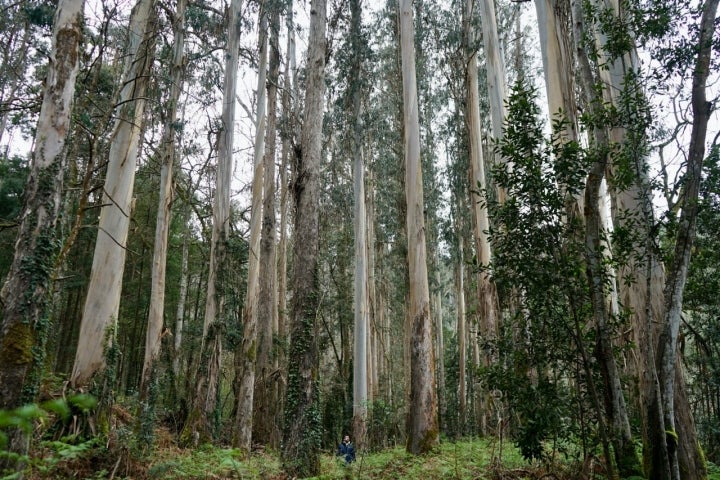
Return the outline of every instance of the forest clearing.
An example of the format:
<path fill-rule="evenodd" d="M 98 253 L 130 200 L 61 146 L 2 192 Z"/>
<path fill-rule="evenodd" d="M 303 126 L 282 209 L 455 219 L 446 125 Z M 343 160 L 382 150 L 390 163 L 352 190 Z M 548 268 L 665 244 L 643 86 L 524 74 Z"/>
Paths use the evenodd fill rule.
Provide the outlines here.
<path fill-rule="evenodd" d="M 0 479 L 73 478 L 117 479 L 184 478 L 396 478 L 705 480 L 720 477 L 720 266 L 720 0 L 0 0 Z"/>

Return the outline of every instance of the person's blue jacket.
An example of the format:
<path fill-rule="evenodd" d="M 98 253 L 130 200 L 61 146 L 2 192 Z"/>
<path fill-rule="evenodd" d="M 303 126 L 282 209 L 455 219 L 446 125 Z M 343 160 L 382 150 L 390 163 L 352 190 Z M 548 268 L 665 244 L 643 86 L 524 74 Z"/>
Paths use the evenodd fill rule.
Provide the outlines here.
<path fill-rule="evenodd" d="M 350 463 L 355 461 L 355 451 L 353 445 L 350 443 L 341 442 L 338 447 L 337 455 L 344 457 L 346 463 Z"/>

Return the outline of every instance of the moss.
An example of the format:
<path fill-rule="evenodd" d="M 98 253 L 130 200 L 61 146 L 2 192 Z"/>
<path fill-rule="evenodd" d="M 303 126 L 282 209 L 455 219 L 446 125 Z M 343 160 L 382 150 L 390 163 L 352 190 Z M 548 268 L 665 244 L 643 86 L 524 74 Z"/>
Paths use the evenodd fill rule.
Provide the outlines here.
<path fill-rule="evenodd" d="M 6 335 L 2 341 L 2 346 L 0 350 L 0 363 L 6 364 L 17 365 L 30 364 L 33 360 L 33 353 L 32 348 L 35 343 L 35 333 L 33 329 L 30 325 L 22 323 L 14 323 L 9 328 Z"/>
<path fill-rule="evenodd" d="M 439 434 L 437 426 L 434 426 L 426 431 L 424 435 L 419 444 L 421 453 L 426 453 L 430 452 L 438 446 L 438 436 Z"/>
<path fill-rule="evenodd" d="M 643 469 L 641 463 L 634 446 L 631 442 L 628 442 L 625 447 L 623 452 L 620 452 L 618 460 L 619 463 L 618 470 L 622 478 L 631 477 L 635 477 L 644 478 Z"/>
<path fill-rule="evenodd" d="M 251 362 L 255 362 L 256 361 L 257 351 L 257 347 L 256 342 L 257 341 L 253 340 L 250 345 L 247 352 L 247 360 Z"/>

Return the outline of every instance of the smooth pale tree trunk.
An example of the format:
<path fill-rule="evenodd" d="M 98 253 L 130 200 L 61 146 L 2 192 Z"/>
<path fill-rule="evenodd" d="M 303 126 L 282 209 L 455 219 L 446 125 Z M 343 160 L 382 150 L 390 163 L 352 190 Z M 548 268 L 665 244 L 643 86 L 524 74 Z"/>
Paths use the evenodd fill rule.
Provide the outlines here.
<path fill-rule="evenodd" d="M 195 395 L 192 408 L 181 436 L 183 443 L 204 443 L 211 439 L 213 430 L 211 420 L 216 408 L 220 376 L 222 349 L 222 326 L 225 314 L 226 255 L 230 216 L 230 188 L 232 173 L 234 143 L 235 101 L 239 52 L 238 48 L 241 31 L 241 0 L 232 0 L 228 14 L 228 35 L 225 56 L 225 72 L 223 94 L 222 128 L 219 134 L 215 197 L 213 204 L 213 222 L 211 236 L 211 245 L 202 336 L 198 365 L 195 377 Z"/>
<path fill-rule="evenodd" d="M 366 253 L 367 259 L 368 293 L 368 298 L 369 320 L 372 326 L 372 366 L 371 370 L 372 382 L 371 380 L 372 388 L 369 388 L 370 402 L 377 400 L 380 392 L 380 381 L 382 373 L 382 327 L 378 316 L 377 303 L 377 295 L 375 265 L 376 265 L 375 254 L 375 245 L 376 239 L 374 226 L 375 216 L 374 183 L 372 171 L 369 171 L 367 183 L 368 187 L 366 215 L 367 235 Z"/>
<path fill-rule="evenodd" d="M 605 235 L 601 212 L 601 189 L 605 172 L 607 168 L 610 143 L 608 132 L 603 127 L 595 127 L 592 132 L 593 162 L 587 177 L 584 201 L 584 207 L 586 229 L 585 238 L 585 254 L 593 317 L 596 333 L 596 354 L 605 386 L 605 408 L 611 430 L 610 434 L 616 465 L 622 477 L 637 475 L 642 473 L 633 442 L 619 371 L 616 364 L 609 326 L 608 297 L 605 287 L 608 283 L 608 273 L 604 266 L 603 252 L 604 248 L 602 239 Z M 597 96 L 595 87 L 596 81 L 587 56 L 580 41 L 576 41 L 576 51 L 587 104 L 590 110 L 590 114 L 597 118 L 603 113 L 597 110 L 602 101 Z M 576 8 L 573 20 L 576 27 L 575 38 L 580 39 L 585 33 L 585 24 L 580 10 Z M 613 468 L 607 451 L 606 452 L 609 468 Z"/>
<path fill-rule="evenodd" d="M 489 266 L 492 259 L 488 234 L 490 223 L 487 210 L 479 192 L 487 189 L 487 183 L 485 177 L 485 161 L 483 157 L 480 112 L 480 100 L 478 90 L 477 52 L 467 50 L 467 70 L 465 82 L 467 96 L 465 118 L 468 134 L 468 139 L 470 166 L 473 183 L 471 187 L 474 192 L 471 199 L 474 218 L 476 256 L 480 265 Z M 498 309 L 497 292 L 488 272 L 484 271 L 478 273 L 478 287 L 480 331 L 485 338 L 492 339 L 497 336 L 498 322 Z M 465 31 L 468 41 L 473 38 L 470 22 L 472 10 L 472 0 L 467 0 L 465 8 Z"/>
<path fill-rule="evenodd" d="M 152 380 L 154 365 L 160 352 L 164 320 L 166 266 L 168 249 L 168 236 L 171 220 L 171 210 L 173 179 L 173 170 L 176 154 L 175 142 L 176 138 L 175 126 L 178 118 L 178 103 L 183 85 L 184 65 L 184 21 L 186 0 L 178 0 L 173 23 L 174 40 L 171 70 L 171 89 L 167 107 L 168 111 L 162 138 L 162 161 L 160 175 L 160 187 L 152 263 L 150 300 L 144 359 L 140 390 L 140 398 L 147 399 L 149 384 Z"/>
<path fill-rule="evenodd" d="M 105 349 L 114 341 L 115 329 L 117 323 L 126 253 L 126 246 L 132 206 L 134 179 L 141 138 L 141 126 L 143 119 L 147 86 L 149 81 L 148 75 L 152 62 L 152 49 L 154 44 L 155 0 L 139 0 L 132 9 L 128 31 L 129 41 L 115 125 L 111 136 L 109 156 L 97 236 L 91 272 L 82 319 L 77 350 L 70 383 L 76 388 L 87 386 L 106 366 Z"/>
<path fill-rule="evenodd" d="M 506 117 L 505 106 L 506 95 L 505 66 L 497 29 L 494 0 L 478 0 L 479 13 L 482 21 L 482 36 L 486 60 L 488 95 L 491 113 L 492 136 L 496 141 L 503 137 L 503 125 Z"/>
<path fill-rule="evenodd" d="M 436 362 L 438 389 L 439 419 L 439 424 L 441 431 L 447 431 L 447 406 L 445 382 L 444 345 L 444 334 L 442 308 L 442 286 L 440 273 L 440 269 L 436 269 L 436 280 L 437 290 L 434 296 L 434 304 L 432 310 L 435 316 L 435 328 L 436 338 L 435 342 L 436 352 Z"/>
<path fill-rule="evenodd" d="M 59 0 L 55 14 L 51 47 L 41 107 L 36 131 L 28 181 L 26 185 L 12 264 L 0 292 L 1 324 L 0 337 L 0 410 L 10 410 L 35 401 L 42 376 L 45 346 L 48 333 L 48 301 L 54 257 L 57 253 L 57 223 L 61 205 L 66 162 L 66 138 L 71 127 L 71 118 L 76 81 L 79 65 L 79 46 L 82 34 L 84 1 L 80 0 Z M 8 432 L 7 450 L 22 455 L 28 451 L 29 437 L 20 428 Z M 14 461 L 5 457 L 0 462 L 0 471 L 15 466 Z"/>
<path fill-rule="evenodd" d="M 361 9 L 360 0 L 351 0 L 350 5 L 351 14 L 350 27 L 351 44 L 353 49 L 353 66 L 354 74 L 350 81 L 349 87 L 352 97 L 352 113 L 353 119 L 351 137 L 351 146 L 353 163 L 354 223 L 354 338 L 353 363 L 353 434 L 358 448 L 365 448 L 367 428 L 368 382 L 368 341 L 369 337 L 368 280 L 367 238 L 365 194 L 364 164 L 362 156 L 361 119 L 362 72 L 361 33 Z"/>
<path fill-rule="evenodd" d="M 464 265 L 465 261 L 463 247 L 463 242 L 460 225 L 456 225 L 456 230 L 458 238 L 458 257 L 456 267 L 456 277 L 455 281 L 456 287 L 456 303 L 457 315 L 456 336 L 458 348 L 458 411 L 459 433 L 464 434 L 467 424 L 467 356 L 467 324 L 465 302 L 465 285 L 464 281 L 465 273 Z"/>
<path fill-rule="evenodd" d="M 266 95 L 268 47 L 267 34 L 267 12 L 263 3 L 260 13 L 258 46 L 259 50 L 256 125 L 253 162 L 252 197 L 248 262 L 248 277 L 243 316 L 243 335 L 240 348 L 236 355 L 236 414 L 233 444 L 249 453 L 251 446 L 256 357 L 258 348 L 257 341 L 258 307 L 260 288 L 259 280 L 263 190 L 263 159 L 265 152 Z"/>
<path fill-rule="evenodd" d="M 577 131 L 576 104 L 575 99 L 571 33 L 568 28 L 570 23 L 570 0 L 535 0 L 538 22 L 539 36 L 548 105 L 551 117 L 555 120 L 560 116 L 567 121 L 560 132 L 561 140 L 565 142 L 577 140 Z"/>
<path fill-rule="evenodd" d="M 410 347 L 410 401 L 408 408 L 407 452 L 415 454 L 426 453 L 433 449 L 439 441 L 437 418 L 437 395 L 435 384 L 432 333 L 432 324 L 429 306 L 429 292 L 425 238 L 423 189 L 420 155 L 420 139 L 415 59 L 413 13 L 411 0 L 399 0 L 399 34 L 403 91 L 404 145 L 405 163 L 405 192 L 407 207 L 407 223 L 409 282 L 409 299 L 407 315 L 409 325 Z"/>
<path fill-rule="evenodd" d="M 294 27 L 292 5 L 290 5 L 286 14 L 287 44 L 287 52 L 284 67 L 284 87 L 282 93 L 283 126 L 282 130 L 282 164 L 280 172 L 280 205 L 278 258 L 278 334 L 280 342 L 283 346 L 287 338 L 288 313 L 287 306 L 287 253 L 288 237 L 287 226 L 288 222 L 289 194 L 288 172 L 290 168 L 291 155 L 291 142 L 294 137 L 294 119 L 297 102 L 295 76 L 296 72 Z M 284 366 L 285 348 L 280 348 L 276 364 Z M 278 417 L 278 425 L 280 422 L 280 417 Z"/>
<path fill-rule="evenodd" d="M 474 243 L 478 264 L 486 267 L 490 265 L 492 259 L 490 242 L 488 237 L 489 227 L 489 219 L 488 212 L 480 192 L 486 191 L 487 187 L 481 137 L 481 120 L 479 106 L 479 89 L 477 59 L 477 52 L 470 48 L 474 41 L 475 35 L 471 28 L 473 0 L 466 0 L 463 19 L 463 23 L 466 46 L 466 61 L 467 67 L 465 80 L 466 92 L 466 106 L 465 119 L 468 137 L 470 175 L 472 180 L 470 201 L 473 215 Z M 499 309 L 496 286 L 485 268 L 477 272 L 478 323 L 479 333 L 473 336 L 473 350 L 479 358 L 479 349 L 477 345 L 479 335 L 486 341 L 493 341 L 498 336 L 498 313 Z M 484 434 L 486 429 L 489 414 L 483 406 L 484 392 L 478 392 L 476 409 L 481 417 L 481 426 Z M 481 359 L 476 357 L 474 365 L 479 366 L 481 361 L 486 367 L 494 361 L 488 354 Z"/>
<path fill-rule="evenodd" d="M 487 77 L 488 98 L 490 105 L 492 137 L 495 142 L 499 141 L 503 135 L 503 126 L 506 116 L 505 106 L 506 96 L 505 65 L 497 29 L 494 0 L 478 0 L 479 11 L 481 18 L 482 36 L 485 54 Z M 505 201 L 506 193 L 503 188 L 497 187 L 498 199 L 501 203 Z M 491 158 L 495 161 L 505 161 L 501 158 L 495 158 L 495 154 L 491 154 Z"/>
<path fill-rule="evenodd" d="M 662 330 L 658 340 L 657 363 L 661 393 L 661 401 L 666 432 L 667 446 L 671 469 L 671 478 L 678 480 L 691 474 L 706 476 L 705 466 L 698 472 L 681 472 L 678 457 L 679 452 L 675 410 L 675 378 L 682 378 L 675 372 L 681 368 L 677 357 L 679 328 L 680 327 L 684 292 L 693 244 L 695 238 L 698 207 L 698 197 L 705 157 L 705 147 L 708 125 L 713 108 L 713 104 L 707 101 L 706 86 L 710 73 L 718 0 L 706 0 L 702 5 L 702 14 L 699 27 L 698 51 L 693 72 L 691 99 L 693 122 L 689 145 L 687 166 L 683 181 L 683 192 L 681 210 L 675 242 L 673 261 L 669 271 L 664 291 L 665 311 Z"/>
<path fill-rule="evenodd" d="M 572 38 L 569 28 L 571 19 L 570 0 L 535 0 L 538 22 L 539 36 L 548 106 L 552 121 L 553 131 L 558 137 L 557 141 L 563 144 L 578 141 L 577 109 L 574 88 L 574 75 L 572 51 Z M 566 195 L 566 209 L 569 216 L 577 216 L 583 212 L 583 196 L 579 194 L 574 197 Z M 563 119 L 563 124 L 555 123 Z"/>
<path fill-rule="evenodd" d="M 358 148 L 359 132 L 353 132 L 353 172 L 354 194 L 354 227 L 355 249 L 354 292 L 354 338 L 353 361 L 353 434 L 358 448 L 364 448 L 367 428 L 368 378 L 368 342 L 369 334 L 367 282 L 366 218 L 365 214 L 363 160 Z M 359 111 L 356 111 L 358 121 L 359 123 Z M 354 104 L 359 108 L 359 100 Z M 360 128 L 356 123 L 355 129 Z M 354 93 L 359 96 L 359 91 Z"/>
<path fill-rule="evenodd" d="M 321 422 L 318 375 L 319 371 L 319 351 L 316 320 L 320 297 L 318 263 L 319 241 L 319 220 L 320 170 L 322 163 L 322 128 L 324 112 L 326 45 L 326 0 L 312 0 L 310 7 L 310 22 L 306 71 L 305 105 L 301 139 L 301 149 L 295 159 L 295 179 L 293 192 L 295 203 L 295 222 L 293 252 L 293 295 L 290 320 L 291 326 L 287 393 L 285 401 L 283 442 L 282 449 L 283 468 L 288 475 L 300 477 L 318 475 L 320 466 L 319 461 Z"/>
<path fill-rule="evenodd" d="M 185 305 L 187 300 L 188 284 L 188 276 L 189 272 L 188 267 L 190 229 L 186 228 L 183 235 L 183 239 L 180 283 L 178 291 L 178 302 L 176 314 L 174 337 L 173 366 L 173 371 L 176 378 L 180 375 L 180 367 L 181 351 L 185 319 Z M 189 215 L 186 213 L 183 218 L 183 225 L 189 224 Z"/>
<path fill-rule="evenodd" d="M 277 376 L 271 375 L 276 370 L 273 359 L 273 336 L 277 334 L 278 316 L 277 272 L 276 268 L 262 268 L 259 273 L 259 295 L 257 307 L 257 352 L 255 389 L 253 405 L 253 438 L 256 443 L 278 447 L 280 442 L 279 431 L 274 420 L 278 410 L 276 382 Z M 276 265 L 276 189 L 275 166 L 277 130 L 277 99 L 280 61 L 279 40 L 280 18 L 280 8 L 271 0 L 265 4 L 270 24 L 269 33 L 269 69 L 267 81 L 267 125 L 263 163 L 263 197 L 260 251 L 260 265 L 267 266 Z"/>

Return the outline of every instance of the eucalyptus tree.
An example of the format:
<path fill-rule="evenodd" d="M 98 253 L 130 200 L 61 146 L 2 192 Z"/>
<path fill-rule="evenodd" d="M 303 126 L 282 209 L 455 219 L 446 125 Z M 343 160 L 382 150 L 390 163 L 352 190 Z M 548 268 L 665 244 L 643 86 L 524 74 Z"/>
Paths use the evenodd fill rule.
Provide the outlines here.
<path fill-rule="evenodd" d="M 292 1 L 289 1 L 286 13 L 287 44 L 284 67 L 283 86 L 281 101 L 282 105 L 281 136 L 282 140 L 281 155 L 282 159 L 279 175 L 279 237 L 277 252 L 278 331 L 278 343 L 284 347 L 279 349 L 275 364 L 279 366 L 284 364 L 288 322 L 287 299 L 287 283 L 288 211 L 290 202 L 289 195 L 290 191 L 288 177 L 289 169 L 293 153 L 291 144 L 295 136 L 297 101 L 296 61 L 295 48 L 295 32 Z M 283 376 L 278 383 L 279 398 L 284 398 L 283 386 L 286 382 Z M 275 416 L 278 426 L 282 417 L 282 407 L 280 404 Z"/>
<path fill-rule="evenodd" d="M 383 365 L 379 393 L 391 410 L 396 411 L 402 403 L 403 388 L 396 388 L 405 367 L 404 362 L 393 361 L 405 347 L 406 342 L 391 342 L 395 335 L 403 335 L 403 323 L 405 304 L 407 296 L 406 237 L 403 225 L 405 218 L 405 201 L 403 193 L 402 120 L 402 87 L 399 68 L 399 53 L 397 43 L 392 40 L 397 37 L 397 7 L 395 2 L 388 1 L 383 10 L 377 13 L 370 29 L 380 33 L 368 37 L 375 61 L 367 64 L 368 68 L 372 68 L 370 76 L 378 79 L 377 87 L 369 90 L 365 113 L 367 138 L 372 139 L 365 144 L 369 180 L 367 186 L 368 197 L 372 198 L 373 214 L 367 225 L 373 228 L 373 270 L 376 280 L 371 317 L 380 331 Z M 382 441 L 387 441 L 389 432 L 381 432 Z M 376 439 L 376 432 L 370 431 L 369 435 Z"/>
<path fill-rule="evenodd" d="M 535 0 L 538 23 L 539 36 L 549 113 L 552 119 L 562 119 L 561 141 L 568 142 L 577 140 L 578 136 L 577 113 L 574 88 L 572 37 L 570 27 L 571 16 L 569 0 Z"/>
<path fill-rule="evenodd" d="M 141 136 L 141 128 L 144 111 L 149 69 L 152 62 L 154 44 L 155 2 L 151 0 L 139 0 L 132 9 L 128 30 L 128 42 L 126 62 L 123 73 L 123 87 L 121 91 L 110 146 L 104 192 L 91 273 L 80 330 L 79 344 L 70 380 L 74 387 L 86 387 L 106 366 L 105 350 L 115 339 L 115 326 L 117 322 L 126 252 L 125 245 L 127 240 L 132 204 L 132 192 Z"/>
<path fill-rule="evenodd" d="M 363 46 L 364 40 L 361 29 L 362 5 L 360 0 L 351 0 L 350 5 L 351 14 L 350 25 L 350 42 L 352 49 L 352 68 L 355 73 L 348 84 L 352 99 L 351 144 L 353 171 L 354 213 L 354 259 L 355 263 L 354 278 L 354 333 L 353 366 L 353 432 L 357 445 L 361 448 L 365 448 L 367 429 L 368 378 L 368 357 L 369 319 L 368 274 L 367 219 L 364 168 L 362 149 L 362 116 L 361 105 L 365 80 L 363 74 Z"/>
<path fill-rule="evenodd" d="M 285 401 L 283 441 L 282 454 L 283 468 L 290 476 L 306 476 L 317 475 L 319 471 L 320 425 L 318 372 L 319 366 L 319 355 L 316 332 L 316 319 L 319 303 L 318 250 L 319 197 L 320 193 L 319 176 L 322 159 L 322 131 L 325 82 L 327 5 L 325 0 L 312 0 L 310 7 L 310 27 L 308 35 L 308 45 L 304 110 L 301 139 L 301 150 L 295 156 L 294 181 L 295 222 L 293 252 L 293 293 L 290 323 L 290 342 L 287 391 Z"/>
<path fill-rule="evenodd" d="M 647 471 L 652 478 L 675 478 L 679 475 L 701 479 L 706 473 L 703 457 L 698 445 L 690 407 L 685 392 L 682 367 L 674 353 L 668 356 L 666 339 L 673 337 L 670 307 L 677 309 L 678 289 L 670 286 L 678 278 L 682 263 L 676 264 L 676 272 L 666 277 L 655 243 L 656 220 L 654 215 L 652 186 L 648 171 L 649 133 L 653 123 L 640 73 L 635 37 L 646 32 L 668 41 L 673 31 L 670 24 L 678 18 L 687 18 L 684 4 L 648 4 L 645 9 L 609 0 L 605 2 L 590 2 L 587 6 L 586 18 L 592 27 L 588 36 L 592 38 L 598 61 L 602 66 L 599 71 L 603 86 L 603 100 L 612 107 L 609 140 L 618 147 L 611 157 L 609 181 L 613 200 L 613 220 L 615 227 L 613 255 L 623 259 L 618 272 L 619 289 L 624 306 L 629 310 L 636 344 L 639 348 L 639 361 L 636 370 L 639 378 L 643 420 L 644 463 Z M 702 16 L 698 13 L 688 18 L 697 21 L 691 43 L 696 52 L 701 51 Z M 659 15 L 657 24 L 641 25 L 624 20 L 643 17 L 637 13 Z M 681 70 L 687 63 L 672 58 L 664 64 L 666 74 Z M 697 12 L 705 12 L 711 3 L 703 2 Z M 669 358 L 675 361 L 672 367 L 663 362 Z M 660 51 L 675 51 L 661 47 Z"/>
<path fill-rule="evenodd" d="M 613 444 L 613 450 L 617 467 L 622 477 L 641 473 L 631 433 L 629 419 L 618 368 L 616 363 L 609 324 L 611 320 L 607 302 L 606 287 L 609 284 L 601 240 L 606 235 L 600 214 L 601 204 L 600 190 L 609 161 L 610 144 L 609 133 L 604 126 L 597 122 L 593 126 L 590 150 L 588 156 L 591 162 L 587 177 L 584 197 L 585 211 L 585 251 L 593 319 L 597 337 L 597 356 L 605 385 L 605 402 L 608 416 L 611 423 L 610 439 Z M 581 39 L 585 35 L 583 15 L 576 4 L 573 13 L 573 22 L 575 26 L 576 54 L 585 95 L 591 118 L 602 118 L 602 100 L 597 94 L 597 79 L 593 71 L 587 53 L 583 50 Z M 611 469 L 612 463 L 608 462 Z"/>
<path fill-rule="evenodd" d="M 258 443 L 271 445 L 275 447 L 279 446 L 279 432 L 275 420 L 278 410 L 277 375 L 272 375 L 276 368 L 273 359 L 273 338 L 279 332 L 278 317 L 277 269 L 272 267 L 277 264 L 276 175 L 276 151 L 278 110 L 277 105 L 280 63 L 280 50 L 279 46 L 281 2 L 277 0 L 269 0 L 264 6 L 267 12 L 269 23 L 269 66 L 266 84 L 267 94 L 267 117 L 265 139 L 265 151 L 263 159 L 263 196 L 260 250 L 260 265 L 267 265 L 259 272 L 259 295 L 257 307 L 257 350 L 254 400 L 253 405 L 253 439 Z"/>
<path fill-rule="evenodd" d="M 410 377 L 409 382 L 410 400 L 407 427 L 407 452 L 418 454 L 428 452 L 437 444 L 439 437 L 437 418 L 437 394 L 435 386 L 433 347 L 429 306 L 429 291 L 425 239 L 422 172 L 420 164 L 420 134 L 415 66 L 414 32 L 412 4 L 409 0 L 400 0 L 399 5 L 399 38 L 402 70 L 405 166 L 405 190 L 407 206 L 408 261 L 410 282 L 408 314 L 410 330 Z"/>
<path fill-rule="evenodd" d="M 491 117 L 493 137 L 498 140 L 502 135 L 502 129 L 505 118 L 505 106 L 506 88 L 504 60 L 499 39 L 494 0 L 479 0 L 478 6 L 481 19 L 483 41 L 487 73 L 487 83 Z"/>
<path fill-rule="evenodd" d="M 178 104 L 183 85 L 185 40 L 184 40 L 186 0 L 179 0 L 172 18 L 173 28 L 173 51 L 170 72 L 170 90 L 167 102 L 167 113 L 162 135 L 161 148 L 162 161 L 160 175 L 160 185 L 153 254 L 150 302 L 143 368 L 140 392 L 142 397 L 147 397 L 150 383 L 153 379 L 155 364 L 160 353 L 164 320 L 166 267 L 168 251 L 168 233 L 170 228 L 173 179 L 173 169 L 176 162 L 177 140 Z M 183 261 L 187 262 L 184 246 Z M 178 338 L 182 335 L 177 332 Z"/>
<path fill-rule="evenodd" d="M 470 173 L 472 181 L 470 202 L 472 206 L 475 248 L 478 263 L 481 267 L 477 278 L 480 331 L 486 339 L 491 340 L 496 337 L 498 326 L 498 306 L 497 291 L 486 268 L 492 261 L 490 241 L 488 235 L 490 225 L 486 206 L 479 196 L 481 192 L 487 190 L 485 167 L 482 148 L 481 125 L 476 42 L 476 35 L 472 28 L 472 17 L 474 9 L 474 0 L 467 0 L 464 9 L 463 26 L 466 64 L 465 85 L 466 96 L 465 109 L 465 119 Z M 500 74 L 494 73 L 495 92 L 490 95 L 498 96 L 498 101 L 503 102 L 504 90 L 503 69 Z M 498 107 L 491 103 L 493 121 L 503 121 L 504 113 L 496 113 Z M 493 57 L 494 61 L 489 63 L 488 68 L 502 68 L 501 57 Z M 487 365 L 490 359 L 486 357 L 483 362 Z M 493 126 L 494 136 L 498 133 Z M 490 30 L 492 21 L 488 20 Z M 495 44 L 488 40 L 490 46 Z M 499 115 L 499 119 L 494 118 Z"/>
<path fill-rule="evenodd" d="M 249 244 L 250 248 L 247 285 L 243 316 L 244 323 L 242 341 L 236 356 L 236 400 L 237 404 L 233 444 L 249 452 L 251 446 L 253 411 L 253 402 L 255 387 L 255 373 L 257 354 L 257 335 L 259 292 L 261 223 L 263 212 L 263 175 L 265 148 L 265 138 L 268 43 L 268 28 L 267 10 L 263 4 L 260 9 L 258 48 L 259 52 L 258 71 L 257 98 L 253 162 L 251 222 Z"/>
<path fill-rule="evenodd" d="M 683 195 L 672 261 L 665 284 L 664 297 L 664 315 L 656 355 L 660 388 L 660 400 L 665 432 L 677 432 L 676 407 L 675 403 L 678 362 L 678 340 L 683 304 L 683 294 L 687 279 L 689 263 L 697 228 L 698 200 L 706 149 L 706 139 L 713 106 L 707 99 L 707 88 L 711 70 L 713 47 L 716 30 L 716 19 L 719 0 L 705 0 L 700 7 L 701 14 L 697 26 L 696 53 L 692 76 L 691 103 L 693 122 L 689 143 L 687 167 L 683 180 Z M 688 471 L 688 465 L 681 465 L 679 451 L 687 447 L 674 438 L 672 434 L 666 434 L 670 475 L 674 479 L 697 477 L 706 474 L 701 464 L 696 471 Z M 658 475 L 660 467 L 653 464 L 653 473 Z M 699 446 L 690 444 L 690 448 L 698 451 Z M 703 454 L 691 451 L 690 456 Z M 688 407 L 679 404 L 678 409 Z M 658 423 L 660 419 L 651 419 Z M 688 425 L 682 427 L 687 430 Z"/>
<path fill-rule="evenodd" d="M 66 161 L 66 137 L 69 131 L 76 80 L 78 74 L 84 2 L 80 0 L 60 0 L 55 13 L 50 55 L 41 109 L 36 130 L 29 175 L 20 216 L 20 222 L 12 264 L 0 292 L 2 310 L 0 339 L 0 409 L 13 409 L 35 400 L 41 380 L 49 325 L 47 306 L 54 257 L 58 245 L 56 226 L 61 205 L 61 198 Z M 20 428 L 10 432 L 9 449 L 22 455 L 27 452 L 29 438 Z M 10 457 L 5 457 L 0 463 L 0 470 L 4 467 Z"/>
<path fill-rule="evenodd" d="M 233 0 L 227 12 L 227 42 L 225 48 L 225 66 L 223 92 L 222 126 L 219 136 L 215 194 L 212 211 L 213 216 L 209 265 L 201 343 L 198 366 L 195 378 L 195 396 L 183 433 L 185 440 L 209 440 L 212 432 L 211 419 L 216 406 L 221 370 L 222 342 L 222 329 L 226 312 L 225 284 L 228 280 L 226 262 L 228 243 L 230 216 L 230 189 L 232 173 L 234 144 L 235 104 L 239 50 L 242 20 L 241 14 L 242 0 Z"/>
<path fill-rule="evenodd" d="M 464 238 L 462 214 L 465 210 L 465 204 L 463 195 L 456 195 L 457 208 L 455 208 L 454 223 L 455 236 L 457 240 L 455 265 L 456 315 L 456 334 L 458 357 L 458 384 L 457 388 L 458 408 L 458 433 L 462 435 L 465 431 L 467 426 L 467 343 L 468 333 L 465 294 L 465 269 Z"/>

